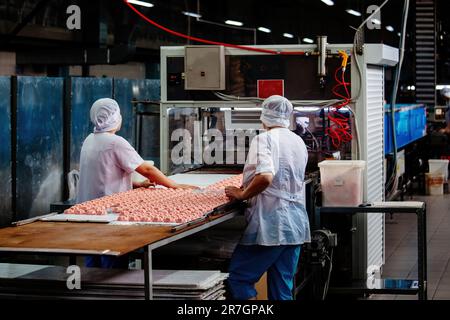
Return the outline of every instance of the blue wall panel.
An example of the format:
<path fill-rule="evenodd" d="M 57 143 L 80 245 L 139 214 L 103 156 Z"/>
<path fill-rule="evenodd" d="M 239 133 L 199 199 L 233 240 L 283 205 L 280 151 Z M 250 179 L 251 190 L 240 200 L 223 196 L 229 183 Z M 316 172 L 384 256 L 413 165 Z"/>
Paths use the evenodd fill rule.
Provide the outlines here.
<path fill-rule="evenodd" d="M 150 160 L 154 161 L 156 166 L 160 167 L 160 121 L 159 116 L 151 115 L 144 115 L 141 119 L 141 128 L 140 147 L 138 151 L 145 160 Z M 160 80 L 141 80 L 137 82 L 137 96 L 139 101 L 160 101 Z"/>
<path fill-rule="evenodd" d="M 9 225 L 12 221 L 12 210 L 11 206 L 12 202 L 11 175 L 11 111 L 10 107 L 11 97 L 11 79 L 8 77 L 0 77 L 0 138 L 1 136 L 0 150 L 0 226 Z"/>
<path fill-rule="evenodd" d="M 114 98 L 120 105 L 123 118 L 123 122 L 121 131 L 118 134 L 128 140 L 132 145 L 136 147 L 135 144 L 136 139 L 135 135 L 136 125 L 136 117 L 135 106 L 132 102 L 133 100 L 142 101 L 160 101 L 160 80 L 140 80 L 118 79 L 114 79 Z M 157 129 L 159 131 L 159 124 Z"/>
<path fill-rule="evenodd" d="M 48 213 L 50 204 L 62 200 L 63 156 L 63 102 L 64 80 L 60 78 L 18 77 L 17 94 L 17 212 L 17 219 L 21 220 Z"/>
<path fill-rule="evenodd" d="M 79 160 L 82 144 L 88 135 L 93 132 L 93 126 L 90 120 L 90 108 L 95 101 L 102 98 L 112 98 L 113 83 L 112 79 L 102 78 L 72 78 L 71 96 L 72 94 L 71 103 L 71 170 L 75 169 L 79 170 Z"/>
<path fill-rule="evenodd" d="M 131 103 L 133 99 L 136 99 L 135 94 L 137 90 L 136 80 L 120 79 L 114 79 L 114 99 L 118 102 L 121 109 L 121 112 L 123 119 L 122 127 L 119 133 L 117 134 L 123 137 L 134 146 L 135 138 L 135 106 Z"/>

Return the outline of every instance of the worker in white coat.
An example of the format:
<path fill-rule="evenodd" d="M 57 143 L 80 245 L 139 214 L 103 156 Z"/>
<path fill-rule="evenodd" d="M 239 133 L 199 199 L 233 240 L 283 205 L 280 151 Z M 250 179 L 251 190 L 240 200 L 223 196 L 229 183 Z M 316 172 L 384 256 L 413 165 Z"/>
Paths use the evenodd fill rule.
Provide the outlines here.
<path fill-rule="evenodd" d="M 293 281 L 298 265 L 302 244 L 310 242 L 310 229 L 308 216 L 305 208 L 304 187 L 304 179 L 308 156 L 306 145 L 301 138 L 289 130 L 293 108 L 290 101 L 280 96 L 272 96 L 263 103 L 261 120 L 266 131 L 255 138 L 251 145 L 244 171 L 243 188 L 228 187 L 225 192 L 229 198 L 249 202 L 245 213 L 248 224 L 240 243 L 233 254 L 230 266 L 229 287 L 234 300 L 248 300 L 255 299 L 257 295 L 255 285 L 267 271 L 269 300 L 292 300 Z"/>
<path fill-rule="evenodd" d="M 178 184 L 168 178 L 154 166 L 147 164 L 126 140 L 115 134 L 121 129 L 122 119 L 119 104 L 113 99 L 100 99 L 94 103 L 90 111 L 90 119 L 94 126 L 94 132 L 87 137 L 82 146 L 80 161 L 80 178 L 78 186 L 77 204 L 117 193 L 128 191 L 138 187 L 148 187 L 154 184 L 176 189 L 186 189 L 195 187 Z M 135 171 L 147 178 L 146 182 L 133 185 L 132 180 L 132 175 Z M 117 260 L 102 258 L 101 267 L 118 267 Z M 96 267 L 100 263 L 92 263 L 88 260 L 87 267 Z"/>

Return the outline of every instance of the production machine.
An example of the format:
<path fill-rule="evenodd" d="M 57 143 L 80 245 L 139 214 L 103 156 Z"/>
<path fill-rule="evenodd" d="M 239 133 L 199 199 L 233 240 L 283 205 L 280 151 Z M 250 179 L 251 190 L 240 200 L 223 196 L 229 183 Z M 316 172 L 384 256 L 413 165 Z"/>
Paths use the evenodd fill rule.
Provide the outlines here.
<path fill-rule="evenodd" d="M 399 53 L 397 49 L 380 44 L 353 45 L 327 44 L 327 37 L 318 37 L 315 45 L 258 46 L 234 48 L 209 46 L 161 47 L 161 103 L 160 107 L 161 135 L 161 169 L 168 174 L 191 172 L 228 172 L 241 170 L 251 141 L 262 129 L 260 121 L 261 104 L 264 99 L 272 95 L 283 95 L 293 102 L 296 112 L 290 128 L 303 138 L 308 147 L 310 159 L 307 170 L 307 204 L 316 243 L 308 247 L 306 260 L 324 268 L 331 268 L 330 250 L 341 240 L 346 247 L 335 254 L 336 283 L 345 278 L 365 280 L 375 272 L 381 272 L 385 257 L 384 246 L 384 215 L 377 213 L 365 215 L 356 215 L 342 228 L 348 228 L 346 234 L 336 235 L 327 231 L 321 231 L 320 219 L 315 215 L 315 207 L 318 183 L 317 174 L 318 163 L 326 159 L 361 160 L 367 162 L 364 177 L 364 201 L 372 203 L 384 201 L 384 70 L 386 66 L 394 66 L 398 63 Z M 329 277 L 324 276 L 325 282 L 329 284 Z"/>

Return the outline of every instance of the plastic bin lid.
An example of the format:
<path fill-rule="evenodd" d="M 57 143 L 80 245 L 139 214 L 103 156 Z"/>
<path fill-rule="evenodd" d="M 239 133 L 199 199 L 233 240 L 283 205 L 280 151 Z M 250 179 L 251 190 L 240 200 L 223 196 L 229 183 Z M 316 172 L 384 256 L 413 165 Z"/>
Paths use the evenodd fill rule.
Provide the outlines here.
<path fill-rule="evenodd" d="M 445 174 L 441 173 L 425 173 L 425 176 L 428 177 L 444 177 L 445 179 Z"/>
<path fill-rule="evenodd" d="M 325 160 L 317 165 L 321 168 L 328 168 L 340 166 L 341 167 L 352 167 L 359 168 L 363 169 L 366 168 L 366 162 L 361 160 L 357 161 L 343 160 Z"/>
<path fill-rule="evenodd" d="M 437 164 L 445 164 L 443 163 L 449 164 L 450 162 L 450 160 L 444 160 L 432 159 L 434 160 L 429 160 L 429 163 L 434 164 L 432 163 Z"/>

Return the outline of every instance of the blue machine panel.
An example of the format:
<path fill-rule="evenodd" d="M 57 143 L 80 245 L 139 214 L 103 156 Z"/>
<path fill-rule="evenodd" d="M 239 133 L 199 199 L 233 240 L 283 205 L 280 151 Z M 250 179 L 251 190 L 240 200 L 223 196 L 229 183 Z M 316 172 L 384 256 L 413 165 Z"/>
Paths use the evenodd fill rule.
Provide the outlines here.
<path fill-rule="evenodd" d="M 93 132 L 93 126 L 90 120 L 90 108 L 95 101 L 102 98 L 112 98 L 113 88 L 113 80 L 106 78 L 72 78 L 71 97 L 71 150 L 71 170 L 75 169 L 79 170 L 79 161 L 82 144 L 88 135 Z"/>
<path fill-rule="evenodd" d="M 64 80 L 60 78 L 18 77 L 17 94 L 17 188 L 17 219 L 22 220 L 48 213 L 50 204 L 62 200 L 63 166 L 63 108 Z"/>
<path fill-rule="evenodd" d="M 396 106 L 395 122 L 397 141 L 397 149 L 403 148 L 415 141 L 416 141 L 426 136 L 427 132 L 427 113 L 426 106 L 422 105 L 407 105 L 403 104 Z M 385 115 L 385 153 L 386 155 L 394 152 L 392 137 L 391 117 L 390 106 L 387 104 Z"/>
<path fill-rule="evenodd" d="M 0 182 L 1 180 L 0 189 L 0 227 L 8 225 L 12 222 L 12 213 L 11 164 L 11 85 L 11 81 L 10 77 L 0 77 L 0 136 L 2 140 L 0 144 Z"/>

